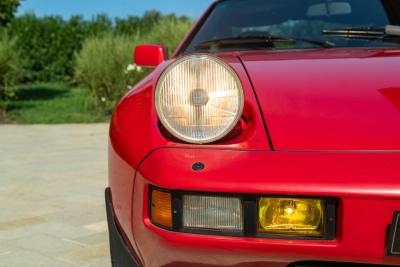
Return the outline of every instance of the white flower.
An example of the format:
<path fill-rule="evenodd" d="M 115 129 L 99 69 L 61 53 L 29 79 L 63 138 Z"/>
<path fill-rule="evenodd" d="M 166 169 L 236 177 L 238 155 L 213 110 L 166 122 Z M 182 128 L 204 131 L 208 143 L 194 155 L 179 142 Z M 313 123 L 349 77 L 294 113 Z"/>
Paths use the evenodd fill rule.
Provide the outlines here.
<path fill-rule="evenodd" d="M 135 64 L 130 64 L 127 66 L 127 70 L 128 72 L 135 71 L 137 67 Z"/>
<path fill-rule="evenodd" d="M 127 67 L 126 72 L 128 73 L 133 71 L 142 72 L 142 67 L 138 66 L 135 64 L 129 64 Z"/>
<path fill-rule="evenodd" d="M 105 97 L 101 97 L 101 101 L 104 102 L 106 102 L 107 99 Z"/>

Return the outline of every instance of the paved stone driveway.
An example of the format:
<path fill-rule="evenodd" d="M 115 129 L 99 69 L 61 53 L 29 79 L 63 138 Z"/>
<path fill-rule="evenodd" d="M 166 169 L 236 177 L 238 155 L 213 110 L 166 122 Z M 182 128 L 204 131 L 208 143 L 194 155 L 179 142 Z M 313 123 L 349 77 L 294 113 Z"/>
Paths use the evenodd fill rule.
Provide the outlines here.
<path fill-rule="evenodd" d="M 99 267 L 110 266 L 107 230 L 103 193 L 107 183 L 107 133 L 108 127 L 105 123 L 91 125 L 21 126 L 0 126 L 0 267 L 43 267 L 94 266 Z"/>

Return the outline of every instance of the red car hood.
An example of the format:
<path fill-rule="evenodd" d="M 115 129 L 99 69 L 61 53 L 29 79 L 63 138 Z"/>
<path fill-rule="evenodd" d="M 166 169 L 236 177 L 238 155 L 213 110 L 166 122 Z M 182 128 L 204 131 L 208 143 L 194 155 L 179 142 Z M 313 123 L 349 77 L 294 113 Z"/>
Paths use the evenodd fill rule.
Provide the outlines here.
<path fill-rule="evenodd" d="M 245 52 L 239 54 L 252 82 L 275 149 L 280 150 L 400 150 L 400 50 L 361 49 L 355 50 L 346 50 L 324 50 L 284 52 Z"/>

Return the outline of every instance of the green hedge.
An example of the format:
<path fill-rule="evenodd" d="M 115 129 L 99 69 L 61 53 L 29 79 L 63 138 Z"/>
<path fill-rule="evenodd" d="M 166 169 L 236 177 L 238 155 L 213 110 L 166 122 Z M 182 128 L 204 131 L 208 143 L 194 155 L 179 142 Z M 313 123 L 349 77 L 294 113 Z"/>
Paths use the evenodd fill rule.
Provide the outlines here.
<path fill-rule="evenodd" d="M 80 51 L 84 42 L 88 38 L 95 37 L 110 32 L 117 34 L 136 36 L 143 36 L 159 27 L 161 21 L 167 21 L 176 25 L 190 25 L 192 21 L 186 17 L 177 17 L 173 15 L 164 16 L 154 10 L 146 13 L 143 17 L 138 17 L 132 16 L 125 19 L 117 19 L 113 20 L 105 15 L 99 15 L 88 21 L 79 16 L 73 16 L 69 20 L 65 20 L 57 16 L 51 16 L 40 18 L 32 14 L 27 14 L 17 17 L 9 24 L 8 29 L 12 36 L 21 36 L 18 40 L 18 45 L 24 58 L 23 65 L 25 82 L 35 82 L 39 81 L 43 82 L 54 81 L 71 81 L 74 73 L 75 58 L 75 54 Z M 174 38 L 180 38 L 173 33 Z M 174 33 L 173 28 L 168 31 Z M 176 42 L 167 41 L 171 44 Z"/>
<path fill-rule="evenodd" d="M 13 87 L 19 79 L 21 73 L 20 60 L 20 55 L 17 46 L 17 40 L 11 37 L 4 31 L 0 29 L 0 112 L 4 111 L 6 107 L 7 103 L 10 98 L 14 97 Z"/>

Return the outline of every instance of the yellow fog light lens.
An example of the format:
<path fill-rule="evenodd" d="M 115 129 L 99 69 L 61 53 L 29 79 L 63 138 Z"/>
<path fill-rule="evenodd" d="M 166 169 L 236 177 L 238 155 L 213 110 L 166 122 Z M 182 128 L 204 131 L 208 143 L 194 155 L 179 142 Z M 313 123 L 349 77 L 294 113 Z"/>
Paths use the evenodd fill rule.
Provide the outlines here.
<path fill-rule="evenodd" d="M 313 199 L 283 198 L 259 198 L 258 203 L 258 233 L 277 234 L 299 236 L 322 237 L 324 233 L 324 204 L 323 200 Z"/>

